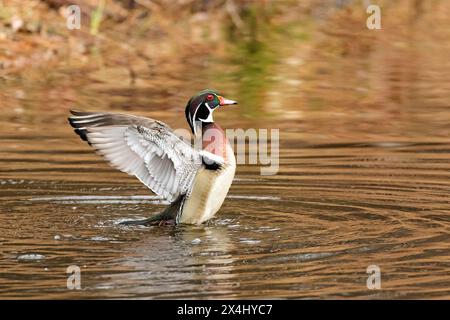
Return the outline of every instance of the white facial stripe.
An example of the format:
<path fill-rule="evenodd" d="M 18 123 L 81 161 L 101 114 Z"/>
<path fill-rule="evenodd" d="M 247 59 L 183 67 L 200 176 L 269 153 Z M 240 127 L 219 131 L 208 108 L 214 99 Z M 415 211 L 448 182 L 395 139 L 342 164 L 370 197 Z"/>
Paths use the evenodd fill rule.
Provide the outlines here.
<path fill-rule="evenodd" d="M 207 108 L 209 112 L 208 117 L 205 119 L 203 119 L 199 118 L 200 121 L 205 122 L 214 122 L 212 114 L 214 110 L 210 107 L 208 103 L 204 103 Z M 200 103 L 195 110 L 194 115 L 190 119 L 194 132 L 194 136 L 196 133 L 196 127 L 195 120 L 197 112 L 202 103 Z M 189 114 L 190 116 L 190 112 L 189 110 Z"/>
<path fill-rule="evenodd" d="M 196 130 L 195 119 L 196 114 L 199 108 L 202 103 L 199 103 L 196 109 L 195 110 L 193 117 L 190 119 L 192 126 L 194 129 L 194 135 L 196 134 Z"/>

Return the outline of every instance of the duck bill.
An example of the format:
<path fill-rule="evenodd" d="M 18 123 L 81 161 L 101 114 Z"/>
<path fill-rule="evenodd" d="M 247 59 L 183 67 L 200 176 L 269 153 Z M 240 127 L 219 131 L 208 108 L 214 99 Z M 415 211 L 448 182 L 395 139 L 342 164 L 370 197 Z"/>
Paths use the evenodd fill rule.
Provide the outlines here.
<path fill-rule="evenodd" d="M 227 99 L 221 96 L 218 96 L 220 104 L 220 106 L 231 105 L 236 105 L 237 103 L 237 102 L 233 100 Z"/>

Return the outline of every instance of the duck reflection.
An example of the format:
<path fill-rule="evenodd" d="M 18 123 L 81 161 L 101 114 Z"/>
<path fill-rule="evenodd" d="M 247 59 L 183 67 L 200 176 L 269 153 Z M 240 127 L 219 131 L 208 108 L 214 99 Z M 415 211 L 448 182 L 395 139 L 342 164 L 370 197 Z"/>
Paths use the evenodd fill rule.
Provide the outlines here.
<path fill-rule="evenodd" d="M 140 297 L 165 298 L 175 297 L 183 298 L 203 296 L 207 298 L 224 295 L 228 296 L 240 285 L 234 279 L 233 269 L 235 260 L 232 254 L 234 246 L 230 239 L 228 226 L 215 222 L 207 225 L 195 226 L 180 225 L 176 227 L 157 227 L 139 228 L 141 238 L 137 241 L 130 241 L 121 249 L 124 254 L 121 259 L 113 262 L 123 271 L 108 276 L 109 281 L 100 285 L 101 289 L 114 287 L 116 294 L 118 289 L 128 296 L 132 295 Z"/>

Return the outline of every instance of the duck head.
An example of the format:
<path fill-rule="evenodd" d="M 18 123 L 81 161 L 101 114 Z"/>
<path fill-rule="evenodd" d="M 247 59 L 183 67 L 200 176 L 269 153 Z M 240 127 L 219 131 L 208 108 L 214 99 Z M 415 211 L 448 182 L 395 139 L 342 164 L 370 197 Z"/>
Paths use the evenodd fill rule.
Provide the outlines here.
<path fill-rule="evenodd" d="M 214 110 L 221 106 L 232 105 L 237 104 L 237 102 L 232 100 L 227 99 L 221 96 L 214 91 L 208 89 L 200 92 L 189 100 L 186 107 L 185 112 L 186 118 L 190 126 L 193 133 L 196 134 L 196 123 L 200 122 L 203 123 L 210 123 L 214 122 L 213 118 L 213 114 Z"/>

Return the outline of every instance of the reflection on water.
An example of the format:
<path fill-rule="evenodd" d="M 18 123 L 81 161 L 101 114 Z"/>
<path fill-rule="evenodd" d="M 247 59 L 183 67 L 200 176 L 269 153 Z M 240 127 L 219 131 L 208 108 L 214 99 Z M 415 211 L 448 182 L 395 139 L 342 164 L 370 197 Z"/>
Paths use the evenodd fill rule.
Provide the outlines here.
<path fill-rule="evenodd" d="M 342 10 L 325 16 L 318 11 L 278 31 L 258 29 L 257 37 L 228 44 L 223 57 L 208 59 L 203 68 L 196 58 L 170 68 L 151 78 L 142 76 L 145 72 L 136 67 L 136 84 L 122 83 L 118 70 L 108 66 L 85 77 L 58 69 L 50 71 L 57 82 L 38 78 L 39 71 L 33 70 L 22 80 L 0 82 L 2 116 L 0 122 L 0 296 L 4 298 L 245 298 L 266 297 L 325 298 L 347 297 L 368 298 L 446 298 L 450 297 L 450 202 L 449 84 L 450 64 L 448 59 L 449 31 L 445 16 L 450 7 L 443 1 L 417 8 L 399 0 L 398 6 L 387 6 L 382 30 L 377 33 L 363 29 L 365 12 Z M 75 136 L 66 122 L 67 109 L 113 110 L 145 115 L 165 121 L 175 128 L 186 127 L 182 114 L 187 98 L 202 87 L 215 87 L 240 102 L 240 108 L 216 111 L 216 120 L 225 128 L 280 128 L 280 172 L 274 176 L 260 176 L 258 166 L 240 166 L 229 195 L 216 219 L 200 226 L 156 227 L 132 227 L 118 225 L 120 221 L 145 217 L 161 210 L 165 205 L 137 181 L 109 167 Z M 83 291 L 66 290 L 66 268 L 70 265 L 81 266 Z M 380 266 L 382 274 L 382 291 L 368 290 L 366 268 L 374 264 Z"/>

